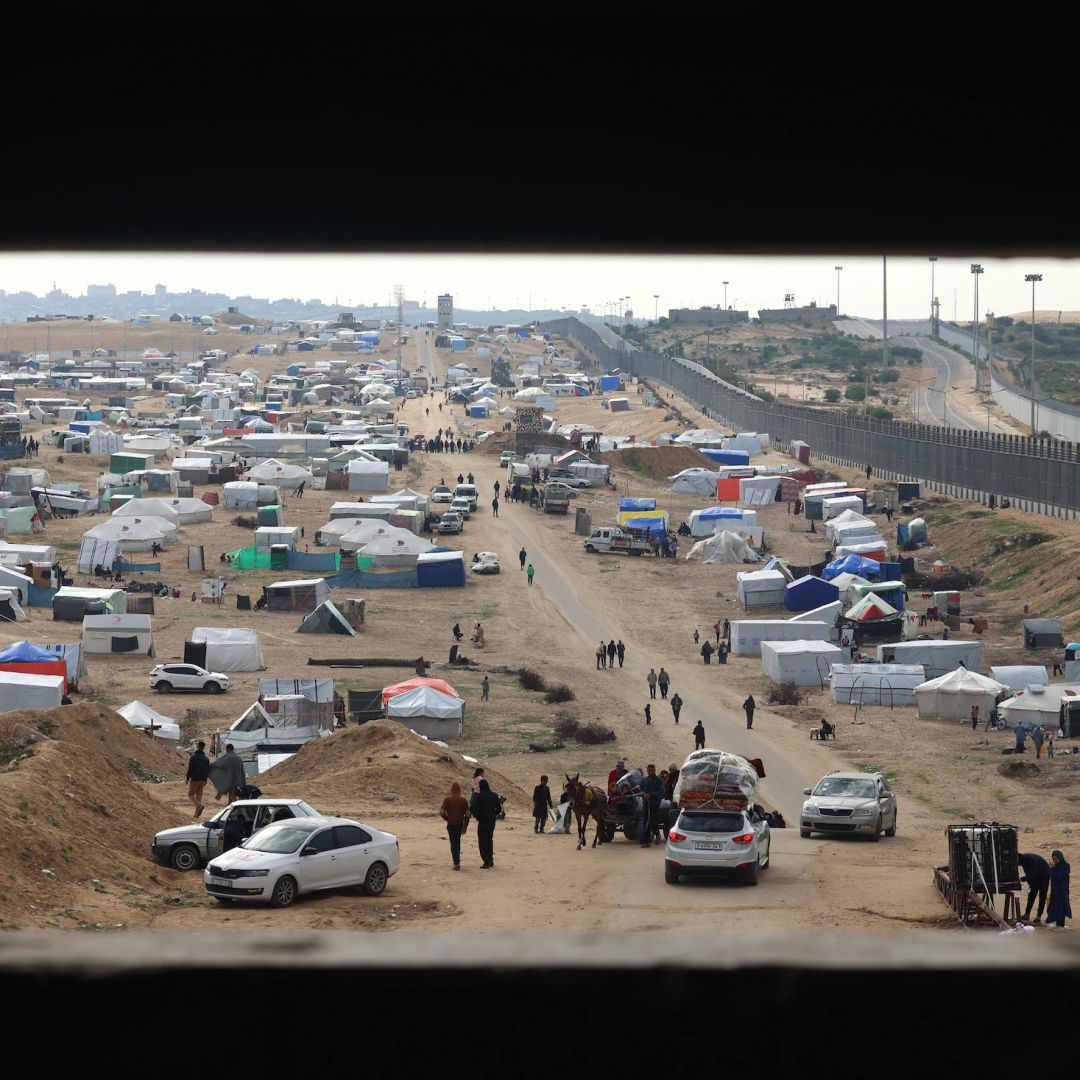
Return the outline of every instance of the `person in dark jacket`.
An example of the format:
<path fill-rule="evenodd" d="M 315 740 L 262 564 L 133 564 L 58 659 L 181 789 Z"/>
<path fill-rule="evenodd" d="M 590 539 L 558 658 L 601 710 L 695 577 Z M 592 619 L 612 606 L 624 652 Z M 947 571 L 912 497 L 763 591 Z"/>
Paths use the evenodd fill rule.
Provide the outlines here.
<path fill-rule="evenodd" d="M 710 666 L 712 653 L 715 651 L 713 646 L 707 639 L 701 646 L 700 652 L 703 658 L 703 663 Z"/>
<path fill-rule="evenodd" d="M 486 779 L 481 779 L 475 801 L 475 808 L 473 814 L 477 822 L 477 835 L 479 852 L 482 859 L 482 869 L 493 868 L 493 834 L 501 807 L 500 799 L 491 789 Z"/>
<path fill-rule="evenodd" d="M 617 648 L 614 639 L 611 639 L 606 647 L 607 663 L 608 668 L 613 669 L 615 665 L 615 659 Z"/>
<path fill-rule="evenodd" d="M 618 666 L 622 669 L 625 655 L 625 645 L 620 638 L 616 644 L 616 651 L 618 659 Z"/>
<path fill-rule="evenodd" d="M 238 798 L 237 792 L 245 783 L 244 763 L 236 753 L 233 744 L 229 743 L 226 747 L 226 753 L 210 765 L 209 772 L 210 778 L 214 785 L 218 799 L 222 795 L 227 795 L 229 804 L 233 802 Z"/>
<path fill-rule="evenodd" d="M 190 757 L 186 775 L 188 783 L 188 797 L 195 807 L 194 818 L 199 818 L 204 808 L 202 797 L 206 782 L 209 776 L 210 763 L 205 753 L 205 742 L 199 741 L 196 749 Z"/>
<path fill-rule="evenodd" d="M 705 731 L 702 722 L 699 720 L 693 729 L 693 733 L 695 740 L 695 750 L 700 750 L 705 748 Z"/>
<path fill-rule="evenodd" d="M 743 708 L 746 716 L 746 725 L 748 730 L 752 729 L 754 712 L 756 707 L 755 699 L 750 694 L 743 704 Z"/>
<path fill-rule="evenodd" d="M 671 707 L 674 717 L 675 724 L 678 724 L 683 702 L 677 692 L 671 699 Z"/>
<path fill-rule="evenodd" d="M 670 677 L 665 668 L 661 667 L 657 677 L 657 684 L 660 690 L 661 699 L 666 700 L 670 683 Z"/>
<path fill-rule="evenodd" d="M 1051 855 L 1050 882 L 1050 894 L 1047 912 L 1047 922 L 1053 924 L 1050 929 L 1065 930 L 1065 918 L 1072 918 L 1069 891 L 1070 867 L 1061 850 L 1054 850 Z"/>
<path fill-rule="evenodd" d="M 543 834 L 548 818 L 548 812 L 553 806 L 547 775 L 541 775 L 539 784 L 534 788 L 533 797 L 534 832 Z"/>
<path fill-rule="evenodd" d="M 648 764 L 647 773 L 641 784 L 641 793 L 645 797 L 643 801 L 643 811 L 640 835 L 641 839 L 640 846 L 646 848 L 652 845 L 653 840 L 652 835 L 658 825 L 661 799 L 663 792 L 663 782 L 656 772 L 655 764 Z"/>
<path fill-rule="evenodd" d="M 1041 922 L 1046 902 L 1051 870 L 1049 863 L 1037 853 L 1022 853 L 1018 860 L 1022 870 L 1021 881 L 1026 881 L 1030 888 L 1024 918 L 1025 922 L 1029 922 L 1032 909 L 1038 898 L 1038 908 L 1034 924 Z"/>

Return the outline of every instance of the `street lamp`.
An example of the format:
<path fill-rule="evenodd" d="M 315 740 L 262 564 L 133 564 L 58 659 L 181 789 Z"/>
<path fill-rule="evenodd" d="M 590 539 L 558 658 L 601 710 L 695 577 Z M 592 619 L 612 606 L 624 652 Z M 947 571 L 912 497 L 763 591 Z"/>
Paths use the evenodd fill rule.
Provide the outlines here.
<path fill-rule="evenodd" d="M 658 323 L 658 306 L 659 294 L 653 294 L 654 304 L 654 323 Z"/>
<path fill-rule="evenodd" d="M 936 376 L 931 376 L 926 380 L 915 380 L 917 389 L 914 395 L 915 407 L 915 423 L 919 424 L 919 404 L 920 398 L 924 385 L 928 386 L 930 382 L 935 381 Z"/>
<path fill-rule="evenodd" d="M 935 278 L 936 262 L 938 257 L 930 255 L 929 260 L 931 264 L 931 294 L 930 313 L 931 335 L 934 336 L 935 332 L 934 320 Z"/>
<path fill-rule="evenodd" d="M 837 316 L 839 317 L 841 311 L 840 304 L 840 273 L 843 269 L 843 265 L 837 265 L 833 268 L 837 271 Z"/>
<path fill-rule="evenodd" d="M 1030 282 L 1032 286 L 1032 317 L 1031 340 L 1030 381 L 1029 387 L 1031 396 L 1031 436 L 1034 437 L 1036 433 L 1035 406 L 1035 284 L 1042 281 L 1042 274 L 1029 274 L 1025 276 L 1025 282 Z"/>
<path fill-rule="evenodd" d="M 974 279 L 974 302 L 973 325 L 973 356 L 975 367 L 975 383 L 977 388 L 979 381 L 978 342 L 978 290 L 979 276 L 984 272 L 982 264 L 970 264 L 970 271 Z"/>
<path fill-rule="evenodd" d="M 724 309 L 727 310 L 727 288 L 730 282 L 726 280 L 722 282 L 724 289 Z"/>
<path fill-rule="evenodd" d="M 950 386 L 943 390 L 932 387 L 928 387 L 926 392 L 933 392 L 942 393 L 943 397 L 943 409 L 942 418 L 943 424 L 946 428 L 950 427 L 948 420 L 947 411 L 948 407 L 947 400 L 947 393 L 951 390 L 958 390 L 957 386 Z"/>

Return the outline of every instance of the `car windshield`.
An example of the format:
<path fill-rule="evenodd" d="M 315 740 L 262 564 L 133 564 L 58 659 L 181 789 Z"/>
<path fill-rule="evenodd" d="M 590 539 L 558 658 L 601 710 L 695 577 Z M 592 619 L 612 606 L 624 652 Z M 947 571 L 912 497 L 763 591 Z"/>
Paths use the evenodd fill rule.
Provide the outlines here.
<path fill-rule="evenodd" d="M 813 793 L 816 796 L 854 797 L 870 799 L 875 797 L 876 792 L 875 785 L 873 780 L 857 778 L 828 777 L 819 782 Z"/>
<path fill-rule="evenodd" d="M 742 832 L 744 825 L 742 814 L 734 813 L 690 813 L 684 812 L 679 820 L 677 828 L 694 833 L 729 833 Z"/>
<path fill-rule="evenodd" d="M 310 830 L 290 825 L 271 825 L 255 834 L 243 844 L 244 849 L 272 853 L 292 853 L 298 850 L 302 843 L 306 841 L 310 835 Z"/>

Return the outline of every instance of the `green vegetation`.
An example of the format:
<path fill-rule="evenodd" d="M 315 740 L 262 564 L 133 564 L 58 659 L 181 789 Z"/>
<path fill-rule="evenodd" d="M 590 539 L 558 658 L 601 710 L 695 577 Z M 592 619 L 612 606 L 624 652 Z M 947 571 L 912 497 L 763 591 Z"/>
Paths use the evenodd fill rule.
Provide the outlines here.
<path fill-rule="evenodd" d="M 824 391 L 824 400 L 829 403 L 836 403 L 840 401 L 841 397 L 841 391 L 836 388 L 829 388 Z"/>
<path fill-rule="evenodd" d="M 1035 326 L 1035 360 L 1037 380 L 1043 392 L 1065 403 L 1080 405 L 1080 324 L 1048 324 L 1040 323 Z M 1029 370 L 1032 330 L 1030 322 L 1023 321 L 1017 322 L 1004 318 L 995 320 L 997 331 L 994 336 L 994 347 L 1007 357 L 1010 373 L 1015 381 L 1026 388 L 1030 375 Z"/>
<path fill-rule="evenodd" d="M 867 393 L 866 389 L 862 384 L 848 384 L 844 391 L 844 397 L 848 400 L 856 402 L 860 402 L 865 400 Z"/>

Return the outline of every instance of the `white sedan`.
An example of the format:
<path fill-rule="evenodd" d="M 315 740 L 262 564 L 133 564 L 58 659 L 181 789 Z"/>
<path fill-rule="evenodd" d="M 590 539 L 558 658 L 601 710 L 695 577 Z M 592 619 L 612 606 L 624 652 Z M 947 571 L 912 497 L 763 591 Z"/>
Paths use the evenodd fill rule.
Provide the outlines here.
<path fill-rule="evenodd" d="M 368 895 L 382 894 L 390 877 L 400 869 L 400 852 L 397 837 L 352 820 L 334 817 L 311 817 L 270 824 L 236 847 L 213 859 L 204 872 L 205 891 L 221 902 L 244 900 L 269 903 L 275 907 L 289 907 L 300 895 L 327 889 L 361 886 Z"/>

